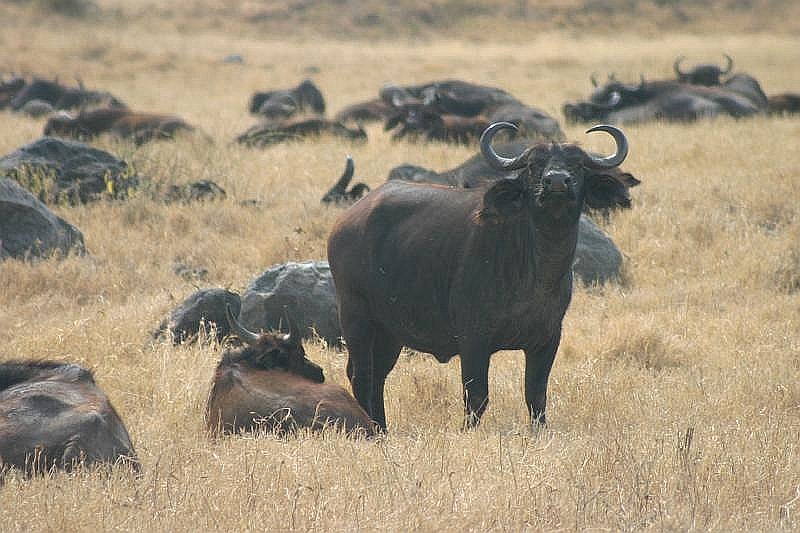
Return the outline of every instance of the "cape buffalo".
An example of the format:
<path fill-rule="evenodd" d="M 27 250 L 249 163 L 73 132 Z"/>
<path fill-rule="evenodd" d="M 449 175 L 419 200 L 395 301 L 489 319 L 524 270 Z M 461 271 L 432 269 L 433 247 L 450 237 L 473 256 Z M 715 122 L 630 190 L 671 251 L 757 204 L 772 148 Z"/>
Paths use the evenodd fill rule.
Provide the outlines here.
<path fill-rule="evenodd" d="M 398 179 L 423 183 L 429 183 L 464 188 L 474 188 L 506 178 L 515 178 L 521 171 L 497 169 L 489 164 L 482 154 L 478 153 L 456 167 L 446 171 L 438 172 L 414 165 L 402 165 L 394 168 L 389 172 L 388 180 Z M 604 187 L 595 187 L 585 190 L 584 210 L 605 210 L 619 208 L 629 208 L 631 204 L 629 189 L 640 184 L 640 180 L 616 166 L 597 173 L 596 179 L 604 181 Z M 528 140 L 497 144 L 496 151 L 502 154 L 511 154 L 520 153 L 534 141 Z"/>
<path fill-rule="evenodd" d="M 532 421 L 544 424 L 547 381 L 561 337 L 561 323 L 572 296 L 572 266 L 577 242 L 579 221 L 587 190 L 606 185 L 601 176 L 624 161 L 629 149 L 624 133 L 613 126 L 600 125 L 587 130 L 609 132 L 617 143 L 616 154 L 606 157 L 592 156 L 573 143 L 536 143 L 514 157 L 499 156 L 491 144 L 496 131 L 515 127 L 508 123 L 495 123 L 488 128 L 479 141 L 484 157 L 494 168 L 521 173 L 471 190 L 393 180 L 384 184 L 350 207 L 338 220 L 328 240 L 328 257 L 337 292 L 341 325 L 349 353 L 347 371 L 356 399 L 381 429 L 385 430 L 384 381 L 396 363 L 402 345 L 432 354 L 442 363 L 460 353 L 466 427 L 477 424 L 488 402 L 488 371 L 491 354 L 499 350 L 522 349 L 526 352 L 525 399 Z"/>
<path fill-rule="evenodd" d="M 182 131 L 192 132 L 196 129 L 179 117 L 171 115 L 136 112 L 121 108 L 104 108 L 79 113 L 78 115 L 72 115 L 66 112 L 52 116 L 47 122 L 44 129 L 44 135 L 49 135 L 85 139 L 89 139 L 104 133 L 109 133 L 122 139 L 129 139 L 140 145 L 151 140 L 173 138 L 177 132 Z"/>
<path fill-rule="evenodd" d="M 488 125 L 495 122 L 510 122 L 516 125 L 520 134 L 533 138 L 538 137 L 550 140 L 563 140 L 563 133 L 557 121 L 545 113 L 523 103 L 502 89 L 483 86 L 457 80 L 446 80 L 417 86 L 404 87 L 388 85 L 381 92 L 381 98 L 395 107 L 396 113 L 386 120 L 385 131 L 399 127 L 393 137 L 401 138 L 409 135 L 426 139 L 466 144 L 478 138 Z"/>
<path fill-rule="evenodd" d="M 275 90 L 253 93 L 249 105 L 250 114 L 262 114 L 269 117 L 276 117 L 285 118 L 297 111 L 302 112 L 308 111 L 321 115 L 325 113 L 325 102 L 321 92 L 311 80 L 306 79 L 297 86 L 287 90 Z"/>
<path fill-rule="evenodd" d="M 711 87 L 688 84 L 673 80 L 646 81 L 643 77 L 639 84 L 627 84 L 614 80 L 594 90 L 589 101 L 564 104 L 563 111 L 569 122 L 585 122 L 604 121 L 618 123 L 631 123 L 652 120 L 666 120 L 691 121 L 699 118 L 727 115 L 739 118 L 764 112 L 766 105 L 766 97 L 757 81 L 749 75 L 740 73 L 733 76 L 720 85 Z"/>
<path fill-rule="evenodd" d="M 47 80 L 35 78 L 22 89 L 10 102 L 12 109 L 20 110 L 28 103 L 35 100 L 45 102 L 57 110 L 65 110 L 83 108 L 90 106 L 98 106 L 120 108 L 126 107 L 122 101 L 110 93 L 105 91 L 87 90 L 79 78 L 77 87 L 68 87 L 60 84 L 56 81 Z"/>
<path fill-rule="evenodd" d="M 355 141 L 364 141 L 367 137 L 366 132 L 359 126 L 355 128 L 350 128 L 338 122 L 320 118 L 306 118 L 302 119 L 289 119 L 285 121 L 260 123 L 253 126 L 236 138 L 236 142 L 252 147 L 262 147 L 286 141 L 301 140 L 307 137 L 329 134 Z"/>
<path fill-rule="evenodd" d="M 17 468 L 28 474 L 47 472 L 53 468 L 71 469 L 80 462 L 88 466 L 100 463 L 129 463 L 134 470 L 138 470 L 138 462 L 126 428 L 105 394 L 96 384 L 91 372 L 77 365 L 50 361 L 19 360 L 0 363 L 0 466 Z"/>
<path fill-rule="evenodd" d="M 699 64 L 688 70 L 684 71 L 680 69 L 681 63 L 685 58 L 681 56 L 676 59 L 673 65 L 678 81 L 690 84 L 709 86 L 721 85 L 721 76 L 729 74 L 732 70 L 733 64 L 732 58 L 726 54 L 723 55 L 727 61 L 727 65 L 725 69 L 713 64 Z"/>
<path fill-rule="evenodd" d="M 800 94 L 796 93 L 781 93 L 779 94 L 773 95 L 768 98 L 768 112 L 771 114 L 793 114 L 800 113 Z"/>
<path fill-rule="evenodd" d="M 325 383 L 322 369 L 307 358 L 301 342 L 301 332 L 286 315 L 291 332 L 287 335 L 269 333 L 257 334 L 247 330 L 233 316 L 228 305 L 225 312 L 231 329 L 247 346 L 226 352 L 216 369 L 206 409 L 205 419 L 208 430 L 213 435 L 251 431 L 262 429 L 282 433 L 304 427 L 320 430 L 326 427 L 339 427 L 349 432 L 362 432 L 367 436 L 374 435 L 373 425 L 368 416 L 347 391 L 338 386 Z"/>
<path fill-rule="evenodd" d="M 349 122 L 362 123 L 384 121 L 397 112 L 391 105 L 380 98 L 364 102 L 360 102 L 346 107 L 341 110 L 334 116 L 334 120 L 343 123 Z"/>
<path fill-rule="evenodd" d="M 354 175 L 354 163 L 351 156 L 347 156 L 345 171 L 339 179 L 329 191 L 322 197 L 321 202 L 325 204 L 333 203 L 339 205 L 352 203 L 356 201 L 366 194 L 370 190 L 369 186 L 364 183 L 356 183 L 349 191 L 347 188 Z"/>

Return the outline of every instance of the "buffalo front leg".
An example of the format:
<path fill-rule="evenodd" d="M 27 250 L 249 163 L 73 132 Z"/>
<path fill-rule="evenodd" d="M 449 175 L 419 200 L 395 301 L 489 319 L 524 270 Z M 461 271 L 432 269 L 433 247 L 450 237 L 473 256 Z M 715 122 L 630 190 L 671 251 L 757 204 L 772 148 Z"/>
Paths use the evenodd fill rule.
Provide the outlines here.
<path fill-rule="evenodd" d="M 464 429 L 476 427 L 488 404 L 488 374 L 490 357 L 487 350 L 463 350 L 461 356 L 461 369 L 464 399 L 465 412 Z"/>
<path fill-rule="evenodd" d="M 525 399 L 532 423 L 544 425 L 546 422 L 545 413 L 547 394 L 547 387 L 549 376 L 560 342 L 561 331 L 559 330 L 546 345 L 537 350 L 525 350 L 526 365 L 525 370 Z"/>

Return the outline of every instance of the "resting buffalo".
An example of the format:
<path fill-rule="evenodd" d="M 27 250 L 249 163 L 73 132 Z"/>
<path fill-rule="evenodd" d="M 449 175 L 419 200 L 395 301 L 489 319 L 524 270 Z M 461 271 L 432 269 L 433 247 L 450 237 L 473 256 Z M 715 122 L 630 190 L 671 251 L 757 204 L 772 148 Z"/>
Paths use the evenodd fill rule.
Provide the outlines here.
<path fill-rule="evenodd" d="M 325 113 L 325 103 L 322 93 L 311 80 L 306 79 L 296 87 L 286 90 L 275 90 L 253 93 L 249 105 L 250 114 L 261 114 L 271 118 L 286 118 L 296 112 L 310 112 L 321 115 Z"/>
<path fill-rule="evenodd" d="M 610 132 L 617 144 L 616 154 L 600 158 L 587 153 L 573 143 L 536 143 L 514 157 L 499 156 L 491 144 L 496 131 L 515 127 L 507 122 L 490 125 L 480 140 L 481 149 L 488 163 L 499 170 L 520 172 L 515 178 L 505 178 L 474 189 L 461 189 L 395 180 L 387 182 L 350 207 L 338 220 L 328 240 L 328 257 L 337 292 L 342 331 L 349 351 L 347 370 L 356 399 L 376 423 L 385 431 L 384 384 L 403 346 L 430 353 L 443 363 L 460 353 L 467 427 L 477 424 L 488 403 L 488 369 L 491 355 L 498 350 L 523 349 L 526 357 L 525 399 L 532 421 L 544 423 L 548 376 L 560 341 L 562 321 L 572 295 L 572 269 L 582 208 L 588 190 L 607 185 L 600 177 L 623 162 L 629 150 L 625 135 L 614 126 L 600 125 L 587 130 Z"/>
<path fill-rule="evenodd" d="M 39 101 L 48 104 L 57 110 L 66 110 L 84 108 L 89 106 L 122 108 L 126 107 L 122 101 L 109 92 L 88 90 L 83 85 L 82 81 L 78 80 L 78 87 L 70 87 L 64 86 L 55 81 L 39 79 L 34 79 L 23 88 L 10 102 L 12 109 L 19 111 L 27 104 L 33 101 Z"/>
<path fill-rule="evenodd" d="M 353 177 L 354 173 L 354 163 L 351 156 L 347 156 L 345 170 L 339 179 L 327 193 L 322 197 L 321 202 L 325 204 L 333 203 L 338 205 L 349 204 L 356 201 L 366 194 L 370 190 L 369 186 L 364 183 L 356 183 L 349 191 L 347 188 Z"/>
<path fill-rule="evenodd" d="M 325 383 L 322 369 L 306 357 L 301 341 L 301 333 L 294 323 L 289 320 L 290 332 L 287 336 L 271 333 L 258 334 L 248 331 L 232 316 L 229 305 L 226 312 L 231 329 L 247 346 L 226 352 L 216 369 L 205 413 L 206 426 L 212 435 L 261 430 L 282 433 L 304 427 L 319 430 L 329 426 L 339 427 L 349 432 L 361 431 L 369 437 L 373 434 L 373 424 L 351 395 L 341 387 Z"/>
<path fill-rule="evenodd" d="M 557 121 L 542 111 L 526 105 L 502 89 L 483 86 L 457 80 L 446 80 L 417 86 L 402 87 L 390 85 L 381 90 L 381 98 L 395 107 L 396 113 L 386 120 L 385 130 L 397 128 L 394 138 L 401 138 L 409 135 L 427 140 L 433 140 L 466 143 L 476 140 L 489 124 L 501 121 L 510 122 L 516 125 L 520 133 L 528 137 L 555 140 L 563 139 L 563 134 Z"/>
<path fill-rule="evenodd" d="M 771 114 L 793 114 L 800 113 L 800 94 L 794 93 L 781 93 L 779 94 L 773 95 L 768 98 L 768 112 Z"/>
<path fill-rule="evenodd" d="M 632 123 L 653 120 L 669 120 L 688 121 L 706 117 L 727 115 L 739 118 L 762 113 L 766 107 L 766 97 L 757 81 L 747 74 L 736 74 L 720 85 L 712 87 L 686 84 L 675 80 L 646 82 L 643 77 L 639 84 L 628 84 L 613 80 L 593 92 L 589 101 L 564 104 L 563 111 L 569 122 L 586 122 L 603 121 L 617 123 Z"/>
<path fill-rule="evenodd" d="M 396 113 L 395 108 L 381 98 L 350 105 L 342 109 L 334 116 L 334 120 L 340 122 L 344 123 L 348 122 L 363 123 L 384 121 Z"/>
<path fill-rule="evenodd" d="M 521 171 L 497 169 L 490 165 L 482 154 L 478 153 L 455 168 L 441 172 L 436 172 L 422 167 L 411 165 L 404 165 L 393 168 L 389 173 L 388 180 L 397 179 L 422 183 L 428 183 L 463 188 L 475 188 L 506 178 L 515 178 Z M 603 210 L 619 208 L 629 208 L 631 204 L 629 189 L 640 184 L 640 180 L 617 167 L 596 172 L 595 179 L 604 181 L 603 186 L 590 188 L 585 191 L 584 210 Z M 495 151 L 502 154 L 520 153 L 533 142 L 528 140 L 498 144 Z"/>
<path fill-rule="evenodd" d="M 104 133 L 110 133 L 119 138 L 132 140 L 138 145 L 156 139 L 165 139 L 172 138 L 180 131 L 192 132 L 196 129 L 179 117 L 170 115 L 136 112 L 121 108 L 106 108 L 83 112 L 76 115 L 72 115 L 65 112 L 52 116 L 47 122 L 44 129 L 44 135 L 49 135 L 85 139 L 89 139 Z"/>
<path fill-rule="evenodd" d="M 126 463 L 138 471 L 136 455 L 126 428 L 105 394 L 96 384 L 91 372 L 77 365 L 58 362 L 25 360 L 0 363 L 0 466 L 17 468 L 28 474 L 47 472 L 53 468 L 71 469 L 78 464 L 89 466 L 102 463 Z"/>
<path fill-rule="evenodd" d="M 727 62 L 725 70 L 714 64 L 699 64 L 690 69 L 685 71 L 681 70 L 681 62 L 685 59 L 682 55 L 676 59 L 673 65 L 678 81 L 690 84 L 709 86 L 716 86 L 721 84 L 721 76 L 729 74 L 732 70 L 733 64 L 732 58 L 726 54 L 723 54 Z"/>
<path fill-rule="evenodd" d="M 238 143 L 253 147 L 262 147 L 286 141 L 299 140 L 308 137 L 328 134 L 356 141 L 364 141 L 367 137 L 366 132 L 359 126 L 355 128 L 350 128 L 338 122 L 320 118 L 308 118 L 304 119 L 289 119 L 285 121 L 261 123 L 253 126 L 236 138 Z"/>

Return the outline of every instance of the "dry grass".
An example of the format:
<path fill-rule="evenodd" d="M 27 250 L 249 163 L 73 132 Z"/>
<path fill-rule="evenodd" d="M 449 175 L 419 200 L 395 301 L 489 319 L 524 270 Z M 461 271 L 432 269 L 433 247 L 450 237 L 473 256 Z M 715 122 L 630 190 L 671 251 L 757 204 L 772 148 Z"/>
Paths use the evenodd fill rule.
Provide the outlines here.
<path fill-rule="evenodd" d="M 91 257 L 32 264 L 0 263 L 0 341 L 3 358 L 33 356 L 75 361 L 90 366 L 127 423 L 144 466 L 142 478 L 91 473 L 25 481 L 11 477 L 0 490 L 0 531 L 392 530 L 553 530 L 557 529 L 776 530 L 800 528 L 800 335 L 800 150 L 800 122 L 789 118 L 628 127 L 632 153 L 625 166 L 644 181 L 633 193 L 635 209 L 615 215 L 604 225 L 626 255 L 626 284 L 576 291 L 550 384 L 549 428 L 531 434 L 522 401 L 522 354 L 498 353 L 491 371 L 491 405 L 479 430 L 461 433 L 458 361 L 443 366 L 420 354 L 403 355 L 386 388 L 390 435 L 378 442 L 352 441 L 335 434 L 280 440 L 269 437 L 208 440 L 202 430 L 202 410 L 219 347 L 143 347 L 148 332 L 195 287 L 172 273 L 175 260 L 209 269 L 209 285 L 239 289 L 273 263 L 325 257 L 325 238 L 339 211 L 319 205 L 319 198 L 341 171 L 347 152 L 355 156 L 357 177 L 377 186 L 393 165 L 408 162 L 444 169 L 464 160 L 470 149 L 393 143 L 375 126 L 366 145 L 348 145 L 331 138 L 252 151 L 229 143 L 251 121 L 244 108 L 253 89 L 293 86 L 311 65 L 332 111 L 373 95 L 385 81 L 412 82 L 455 76 L 500 86 L 558 116 L 561 104 L 588 91 L 588 73 L 612 71 L 630 79 L 668 74 L 673 56 L 714 57 L 727 51 L 770 92 L 799 89 L 800 39 L 766 34 L 579 36 L 554 31 L 513 45 L 452 39 L 416 42 L 281 41 L 209 27 L 204 32 L 158 32 L 166 23 L 140 17 L 120 26 L 111 19 L 68 22 L 54 17 L 36 22 L 27 7 L 3 5 L 20 19 L 0 33 L 6 70 L 71 77 L 80 73 L 88 86 L 109 89 L 137 109 L 178 113 L 213 135 L 214 145 L 188 138 L 138 149 L 102 138 L 98 144 L 126 156 L 155 181 L 175 184 L 208 177 L 228 189 L 228 201 L 188 207 L 155 203 L 145 198 L 57 210 L 83 231 Z M 4 111 L 0 154 L 38 137 L 43 123 Z M 345 356 L 310 342 L 307 352 L 324 366 L 328 379 L 344 384 Z M 607 150 L 605 139 L 585 138 L 580 127 L 568 127 L 568 137 Z M 245 65 L 222 65 L 222 56 L 241 52 Z M 239 200 L 262 199 L 260 207 L 240 208 Z"/>

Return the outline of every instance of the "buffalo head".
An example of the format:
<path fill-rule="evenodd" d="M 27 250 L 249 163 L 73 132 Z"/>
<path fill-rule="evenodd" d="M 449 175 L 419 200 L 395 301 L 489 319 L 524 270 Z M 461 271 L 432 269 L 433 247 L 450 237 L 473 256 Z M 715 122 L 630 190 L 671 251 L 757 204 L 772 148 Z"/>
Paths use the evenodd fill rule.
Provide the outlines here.
<path fill-rule="evenodd" d="M 681 62 L 685 59 L 682 55 L 676 59 L 673 66 L 677 78 L 679 82 L 699 85 L 712 86 L 721 85 L 720 76 L 728 74 L 732 71 L 733 62 L 732 58 L 726 54 L 723 54 L 727 62 L 725 69 L 713 64 L 700 64 L 686 71 L 681 70 Z"/>
<path fill-rule="evenodd" d="M 491 144 L 495 133 L 503 129 L 517 129 L 513 124 L 500 122 L 492 125 L 481 136 L 481 150 L 487 162 L 496 169 L 506 171 L 521 170 L 516 176 L 502 179 L 489 188 L 484 198 L 483 206 L 478 213 L 479 220 L 502 221 L 529 211 L 536 219 L 559 218 L 571 212 L 576 217 L 588 195 L 613 195 L 616 191 L 604 191 L 610 187 L 620 187 L 618 181 L 609 179 L 608 171 L 617 167 L 625 160 L 628 152 L 628 142 L 623 132 L 614 126 L 598 125 L 588 129 L 587 133 L 601 131 L 609 133 L 614 139 L 617 145 L 616 153 L 606 157 L 600 157 L 585 151 L 575 144 L 565 143 L 541 143 L 533 145 L 515 157 L 505 157 L 497 154 Z"/>
<path fill-rule="evenodd" d="M 258 334 L 248 330 L 234 318 L 230 309 L 230 305 L 226 305 L 226 317 L 232 332 L 244 342 L 246 346 L 225 355 L 226 359 L 249 363 L 253 366 L 264 370 L 278 369 L 293 373 L 315 382 L 324 383 L 324 376 L 322 368 L 307 358 L 301 340 L 302 336 L 300 330 L 286 312 L 285 318 L 290 330 L 289 334 L 264 333 Z"/>
<path fill-rule="evenodd" d="M 347 156 L 345 170 L 339 179 L 321 199 L 321 203 L 328 204 L 344 205 L 352 203 L 356 201 L 366 194 L 370 190 L 369 186 L 364 183 L 356 183 L 349 191 L 347 188 L 354 175 L 354 163 L 351 156 Z"/>

